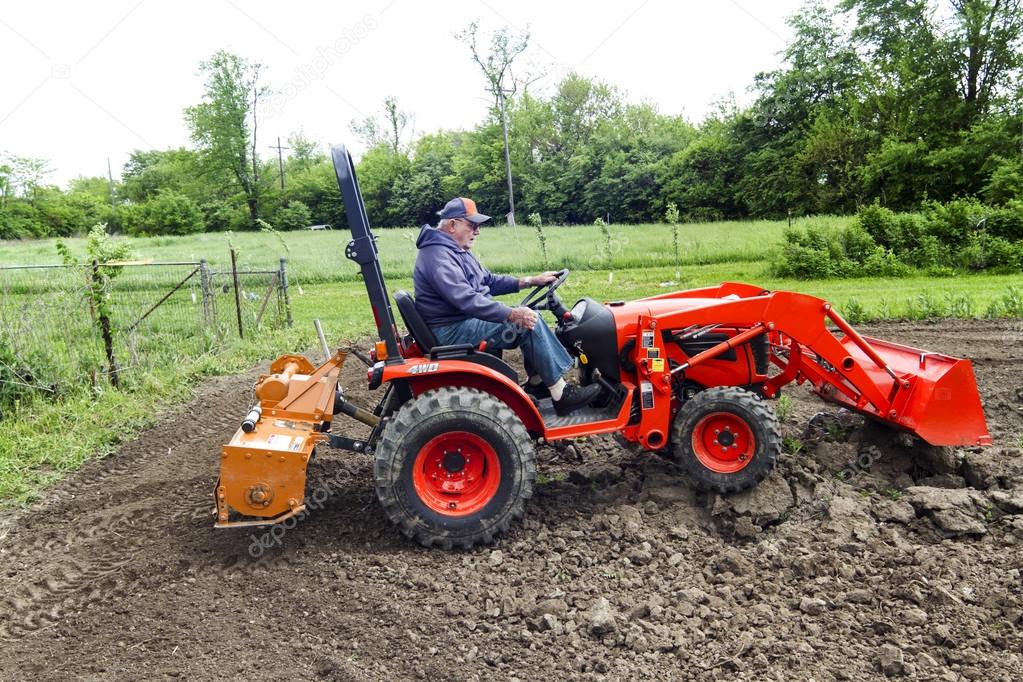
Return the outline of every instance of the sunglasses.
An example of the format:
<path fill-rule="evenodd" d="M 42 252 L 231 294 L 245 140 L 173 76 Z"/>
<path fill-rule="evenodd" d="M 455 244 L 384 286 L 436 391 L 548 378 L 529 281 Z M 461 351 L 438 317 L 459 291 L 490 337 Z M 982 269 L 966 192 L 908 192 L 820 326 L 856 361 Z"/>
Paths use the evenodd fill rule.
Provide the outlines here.
<path fill-rule="evenodd" d="M 480 225 L 469 220 L 461 217 L 460 221 L 466 224 L 471 228 L 474 233 L 480 233 Z"/>

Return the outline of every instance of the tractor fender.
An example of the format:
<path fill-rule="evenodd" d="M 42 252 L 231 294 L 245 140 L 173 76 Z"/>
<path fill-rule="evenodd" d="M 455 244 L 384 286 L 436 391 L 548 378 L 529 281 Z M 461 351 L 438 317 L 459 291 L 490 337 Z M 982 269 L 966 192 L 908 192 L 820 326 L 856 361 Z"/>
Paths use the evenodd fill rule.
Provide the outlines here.
<path fill-rule="evenodd" d="M 534 404 L 517 383 L 500 372 L 476 363 L 452 359 L 411 358 L 400 365 L 384 366 L 381 379 L 384 383 L 397 380 L 406 381 L 415 396 L 433 389 L 450 386 L 462 386 L 476 388 L 492 395 L 506 404 L 515 412 L 528 431 L 542 436 L 544 428 L 542 417 Z"/>

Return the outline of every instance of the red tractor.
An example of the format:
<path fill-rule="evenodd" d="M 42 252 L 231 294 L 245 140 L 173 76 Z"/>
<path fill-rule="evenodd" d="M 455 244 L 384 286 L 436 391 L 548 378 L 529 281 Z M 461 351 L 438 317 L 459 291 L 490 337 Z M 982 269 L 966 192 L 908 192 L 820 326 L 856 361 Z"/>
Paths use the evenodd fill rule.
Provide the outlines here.
<path fill-rule="evenodd" d="M 345 353 L 338 351 L 318 369 L 301 356 L 280 357 L 256 386 L 258 402 L 222 453 L 221 476 L 216 489 L 216 526 L 267 525 L 305 514 L 305 470 L 317 444 L 374 455 L 374 488 L 387 516 L 407 536 L 428 546 L 463 547 L 489 542 L 523 514 L 536 477 L 534 442 L 611 433 L 652 452 L 671 453 L 700 488 L 724 494 L 749 489 L 769 475 L 782 449 L 778 423 L 770 404 L 785 384 L 806 382 L 822 398 L 914 435 L 933 445 L 988 445 L 990 441 L 970 361 L 860 336 L 824 299 L 733 282 L 630 301 L 601 302 L 584 297 L 567 309 L 557 294 L 570 272 L 528 294 L 521 304 L 555 314 L 557 338 L 577 359 L 582 384 L 598 383 L 603 389 L 597 402 L 568 416 L 557 416 L 549 399 L 535 401 L 522 390 L 517 372 L 483 346 L 439 346 L 406 292 L 396 292 L 395 301 L 408 333 L 398 333 L 350 156 L 341 145 L 331 152 L 353 237 L 345 255 L 360 265 L 379 336 L 368 373 L 369 388 L 385 388 L 373 413 L 346 402 L 337 381 Z M 343 413 L 373 427 L 365 441 L 331 433 L 332 418 Z"/>

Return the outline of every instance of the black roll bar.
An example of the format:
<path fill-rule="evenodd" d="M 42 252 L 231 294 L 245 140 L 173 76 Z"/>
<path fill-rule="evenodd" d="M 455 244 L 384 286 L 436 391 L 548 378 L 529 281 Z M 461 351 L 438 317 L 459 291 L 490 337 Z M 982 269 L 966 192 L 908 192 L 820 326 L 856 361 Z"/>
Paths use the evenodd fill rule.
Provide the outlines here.
<path fill-rule="evenodd" d="M 349 226 L 353 239 L 348 243 L 345 253 L 346 257 L 359 264 L 376 324 L 379 339 L 385 343 L 387 352 L 386 364 L 400 364 L 404 362 L 399 349 L 397 329 L 379 262 L 376 237 L 372 234 L 351 157 L 345 146 L 339 144 L 331 147 L 331 155 Z"/>

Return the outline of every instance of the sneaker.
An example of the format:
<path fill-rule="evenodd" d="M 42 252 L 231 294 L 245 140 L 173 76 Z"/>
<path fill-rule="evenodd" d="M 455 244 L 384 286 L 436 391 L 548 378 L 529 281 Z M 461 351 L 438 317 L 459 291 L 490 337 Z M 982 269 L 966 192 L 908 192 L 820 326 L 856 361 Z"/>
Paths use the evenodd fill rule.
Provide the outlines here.
<path fill-rule="evenodd" d="M 595 384 L 591 384 L 586 386 L 579 386 L 572 384 L 566 384 L 561 399 L 553 402 L 556 414 L 560 416 L 566 416 L 575 410 L 586 406 L 598 397 L 601 389 L 599 385 Z"/>
<path fill-rule="evenodd" d="M 536 402 L 551 397 L 548 387 L 542 383 L 537 384 L 533 384 L 528 382 L 522 385 L 522 390 Z"/>

